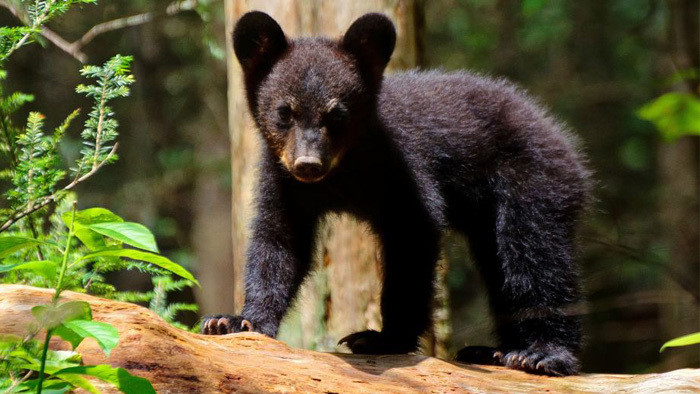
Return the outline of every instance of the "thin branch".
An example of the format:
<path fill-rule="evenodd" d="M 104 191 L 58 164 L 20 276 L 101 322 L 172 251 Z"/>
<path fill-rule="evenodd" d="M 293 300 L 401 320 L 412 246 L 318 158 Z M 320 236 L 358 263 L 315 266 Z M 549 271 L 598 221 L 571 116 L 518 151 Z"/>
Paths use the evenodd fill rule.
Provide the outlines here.
<path fill-rule="evenodd" d="M 107 88 L 107 82 L 108 76 L 104 76 L 102 84 L 103 87 L 99 105 L 100 110 L 98 124 L 96 130 L 95 147 L 95 151 L 93 161 L 92 169 L 94 170 L 98 164 L 98 160 L 101 148 L 101 140 L 103 129 L 103 125 L 105 114 L 105 104 Z"/>
<path fill-rule="evenodd" d="M 34 30 L 39 26 L 43 25 L 49 17 L 50 15 L 49 11 L 55 0 L 49 0 L 45 6 L 43 11 L 32 23 L 30 27 Z M 10 54 L 21 47 L 27 43 L 32 34 L 31 32 L 27 33 L 18 41 L 10 48 L 4 56 L 4 59 L 8 58 Z M 12 7 L 8 4 L 4 2 L 0 5 L 4 6 L 9 9 L 11 13 L 19 18 L 18 12 Z"/>
<path fill-rule="evenodd" d="M 44 197 L 33 203 L 33 205 L 29 206 L 23 211 L 16 214 L 6 221 L 0 228 L 0 233 L 6 230 L 19 220 L 32 213 L 42 208 L 57 199 L 62 194 L 72 189 L 80 183 L 86 180 L 96 173 L 99 169 L 109 162 L 114 155 L 118 146 L 116 142 L 112 149 L 105 159 L 97 165 L 93 167 L 90 171 L 78 178 L 73 180 L 73 181 L 58 191 L 49 196 Z"/>
<path fill-rule="evenodd" d="M 50 29 L 44 26 L 41 32 L 42 36 L 52 43 L 57 47 L 73 57 L 77 60 L 83 63 L 87 62 L 87 55 L 80 50 L 74 43 L 70 43 L 64 39 L 59 35 Z"/>
<path fill-rule="evenodd" d="M 30 378 L 35 371 L 31 370 L 28 370 L 24 375 L 24 376 L 12 383 L 12 385 L 5 390 L 4 393 L 11 393 L 17 387 L 22 383 Z"/>
<path fill-rule="evenodd" d="M 152 12 L 148 12 L 127 17 L 125 17 L 101 23 L 94 26 L 89 30 L 79 39 L 75 41 L 72 45 L 81 48 L 88 44 L 96 37 L 101 34 L 111 31 L 129 27 L 141 25 L 150 22 L 155 18 L 155 14 Z"/>
<path fill-rule="evenodd" d="M 98 24 L 89 29 L 83 36 L 73 42 L 69 42 L 47 27 L 42 28 L 41 33 L 46 39 L 71 56 L 82 63 L 87 62 L 87 55 L 81 50 L 98 36 L 104 33 L 129 27 L 137 26 L 148 23 L 154 20 L 162 17 L 175 15 L 181 12 L 195 9 L 198 4 L 198 0 L 183 0 L 170 3 L 164 10 L 153 12 L 148 12 L 120 18 Z M 0 5 L 8 10 L 19 19 L 23 20 L 17 10 L 10 4 L 5 1 L 0 1 Z"/>

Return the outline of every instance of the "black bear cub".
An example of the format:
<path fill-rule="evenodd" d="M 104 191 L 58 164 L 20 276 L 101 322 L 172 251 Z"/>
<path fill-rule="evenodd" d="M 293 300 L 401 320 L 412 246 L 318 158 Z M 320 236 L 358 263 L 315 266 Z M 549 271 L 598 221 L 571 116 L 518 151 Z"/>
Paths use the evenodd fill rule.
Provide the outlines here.
<path fill-rule="evenodd" d="M 587 197 L 588 173 L 562 126 L 522 91 L 507 82 L 465 72 L 407 72 L 382 78 L 397 37 L 392 22 L 381 14 L 366 14 L 354 22 L 340 40 L 321 38 L 288 39 L 276 21 L 262 12 L 248 12 L 238 22 L 233 33 L 234 51 L 243 68 L 248 104 L 265 143 L 260 164 L 255 217 L 248 253 L 245 300 L 241 316 L 218 315 L 204 318 L 203 333 L 220 334 L 250 330 L 273 336 L 310 267 L 317 222 L 328 212 L 348 212 L 369 223 L 381 241 L 383 254 L 382 331 L 362 331 L 341 339 L 355 353 L 406 353 L 417 349 L 418 339 L 430 324 L 433 283 L 442 230 L 450 227 L 468 237 L 473 256 L 487 284 L 499 342 L 498 347 L 466 347 L 456 355 L 459 361 L 496 364 L 540 374 L 569 375 L 579 371 L 580 321 L 573 311 L 579 302 L 578 275 L 573 261 L 576 223 Z"/>

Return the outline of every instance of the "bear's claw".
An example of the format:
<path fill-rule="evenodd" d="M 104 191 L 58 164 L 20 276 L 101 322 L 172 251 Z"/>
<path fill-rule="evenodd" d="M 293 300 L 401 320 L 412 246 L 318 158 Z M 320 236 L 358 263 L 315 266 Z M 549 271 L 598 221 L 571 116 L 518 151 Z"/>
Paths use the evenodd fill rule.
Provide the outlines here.
<path fill-rule="evenodd" d="M 224 314 L 225 315 L 220 315 L 204 316 L 201 328 L 201 333 L 207 335 L 222 335 L 245 331 L 253 331 L 253 324 L 239 316 L 228 315 Z"/>
<path fill-rule="evenodd" d="M 456 360 L 469 363 L 491 365 L 499 365 L 514 369 L 522 370 L 530 373 L 554 376 L 564 376 L 577 374 L 580 368 L 578 360 L 569 349 L 559 345 L 533 346 L 523 350 L 505 350 L 480 346 L 472 346 L 461 349 L 456 356 Z"/>

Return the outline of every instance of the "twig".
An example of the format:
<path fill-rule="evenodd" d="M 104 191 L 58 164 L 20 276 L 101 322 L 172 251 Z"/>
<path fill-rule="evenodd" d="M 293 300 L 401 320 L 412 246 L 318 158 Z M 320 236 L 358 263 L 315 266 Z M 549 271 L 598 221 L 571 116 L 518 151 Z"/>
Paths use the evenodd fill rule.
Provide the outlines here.
<path fill-rule="evenodd" d="M 7 390 L 2 393 L 10 393 L 23 382 L 29 379 L 34 372 L 33 370 L 28 370 L 24 375 L 24 376 L 12 383 L 12 385 L 6 389 Z"/>
<path fill-rule="evenodd" d="M 155 12 L 148 12 L 120 18 L 98 24 L 89 29 L 83 36 L 73 42 L 69 42 L 47 27 L 42 28 L 41 33 L 46 39 L 71 56 L 82 63 L 87 62 L 87 55 L 81 50 L 87 45 L 100 35 L 107 32 L 140 25 L 148 23 L 160 17 L 171 16 L 179 13 L 185 11 L 193 10 L 198 4 L 198 0 L 183 0 L 181 1 L 176 1 L 167 6 L 164 10 Z M 10 4 L 5 1 L 0 1 L 0 5 L 8 10 L 19 19 L 23 20 L 16 9 Z M 25 42 L 28 36 L 23 39 Z"/>
<path fill-rule="evenodd" d="M 73 180 L 73 181 L 58 191 L 49 196 L 44 197 L 33 203 L 33 205 L 29 206 L 23 211 L 13 216 L 4 223 L 0 228 L 0 233 L 6 230 L 14 223 L 28 215 L 42 208 L 58 198 L 61 194 L 74 188 L 78 184 L 89 178 L 93 175 L 103 166 L 108 163 L 115 153 L 119 143 L 115 143 L 112 149 L 105 159 L 97 165 L 93 167 L 90 171 L 78 178 Z"/>
<path fill-rule="evenodd" d="M 80 50 L 74 43 L 70 43 L 64 39 L 59 35 L 50 29 L 44 26 L 41 32 L 42 36 L 52 43 L 57 47 L 73 57 L 82 63 L 85 63 L 87 60 L 87 55 Z"/>
<path fill-rule="evenodd" d="M 43 25 L 43 24 L 49 16 L 49 11 L 55 0 L 49 0 L 46 5 L 43 13 L 38 16 L 32 23 L 30 27 L 34 30 L 39 26 Z M 4 56 L 4 60 L 12 53 L 16 50 L 23 46 L 31 36 L 31 32 L 27 33 L 18 41 L 10 48 Z M 2 1 L 2 5 L 9 9 L 15 16 L 19 17 L 17 10 L 16 10 L 8 4 Z"/>

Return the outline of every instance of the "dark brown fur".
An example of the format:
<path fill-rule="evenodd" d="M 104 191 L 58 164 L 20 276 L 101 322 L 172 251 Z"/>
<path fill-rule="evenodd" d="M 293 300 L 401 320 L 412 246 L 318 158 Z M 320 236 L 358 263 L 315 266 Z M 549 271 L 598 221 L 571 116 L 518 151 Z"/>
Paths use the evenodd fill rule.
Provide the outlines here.
<path fill-rule="evenodd" d="M 468 347 L 459 352 L 458 360 L 499 364 L 536 373 L 563 375 L 577 373 L 581 325 L 570 309 L 579 302 L 578 277 L 573 258 L 576 221 L 586 201 L 588 173 L 563 126 L 523 92 L 510 83 L 465 72 L 407 72 L 382 79 L 383 70 L 393 50 L 395 35 L 392 23 L 379 14 L 369 14 L 357 20 L 339 42 L 317 37 L 288 41 L 275 21 L 263 13 L 248 13 L 239 22 L 234 33 L 234 48 L 244 70 L 250 108 L 265 141 L 260 169 L 257 208 L 248 255 L 245 305 L 241 317 L 215 316 L 205 322 L 204 333 L 217 334 L 239 331 L 244 318 L 258 331 L 273 336 L 309 267 L 315 229 L 320 217 L 329 212 L 349 212 L 370 223 L 382 242 L 384 269 L 382 300 L 383 331 L 364 331 L 343 339 L 355 353 L 403 353 L 416 349 L 418 336 L 429 326 L 434 273 L 442 230 L 452 227 L 469 238 L 472 251 L 486 281 L 501 343 L 496 348 Z"/>

